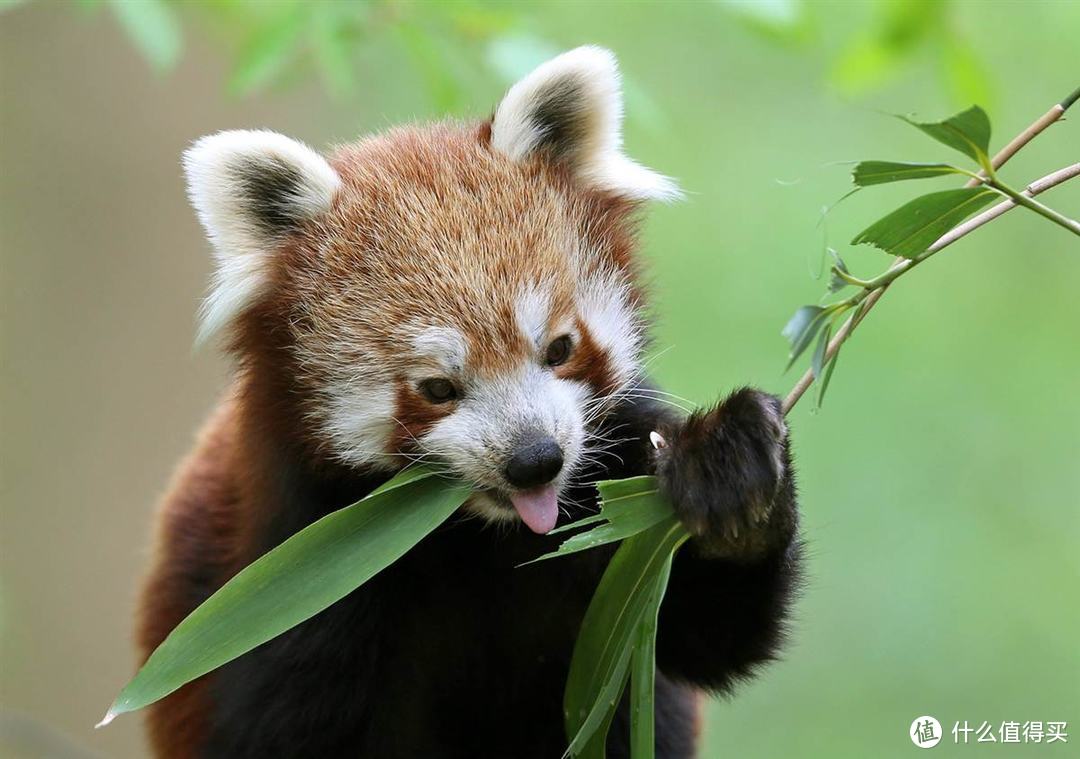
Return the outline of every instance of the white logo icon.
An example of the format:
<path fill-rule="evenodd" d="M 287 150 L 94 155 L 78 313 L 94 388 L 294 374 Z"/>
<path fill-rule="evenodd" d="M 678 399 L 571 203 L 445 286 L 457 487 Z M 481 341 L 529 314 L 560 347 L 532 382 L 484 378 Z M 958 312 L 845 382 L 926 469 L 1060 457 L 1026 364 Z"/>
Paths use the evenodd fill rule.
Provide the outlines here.
<path fill-rule="evenodd" d="M 937 745 L 940 741 L 942 737 L 942 730 L 941 725 L 938 720 L 931 716 L 921 716 L 912 722 L 909 732 L 909 736 L 914 744 L 920 748 L 931 748 Z"/>

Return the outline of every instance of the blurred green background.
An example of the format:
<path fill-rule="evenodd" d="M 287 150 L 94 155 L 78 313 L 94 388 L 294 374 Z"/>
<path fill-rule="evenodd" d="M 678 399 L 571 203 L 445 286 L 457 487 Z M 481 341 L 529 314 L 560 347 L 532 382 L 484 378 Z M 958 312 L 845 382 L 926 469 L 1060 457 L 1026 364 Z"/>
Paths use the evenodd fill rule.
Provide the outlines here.
<path fill-rule="evenodd" d="M 2 524 L 0 528 L 0 755 L 141 757 L 145 751 L 137 716 L 96 732 L 91 729 L 132 669 L 130 630 L 135 587 L 146 564 L 153 503 L 226 379 L 226 367 L 214 350 L 191 351 L 195 311 L 210 269 L 208 248 L 184 197 L 177 156 L 193 138 L 224 128 L 267 127 L 324 146 L 411 119 L 487 115 L 509 82 L 549 54 L 586 42 L 615 49 L 627 79 L 629 153 L 683 182 L 686 202 L 653 210 L 644 234 L 658 312 L 656 374 L 668 389 L 702 404 L 742 382 L 785 393 L 797 375 L 781 376 L 787 349 L 778 332 L 796 306 L 817 300 L 825 285 L 812 279 L 826 234 L 857 274 L 873 275 L 888 263 L 880 253 L 841 245 L 864 226 L 918 191 L 951 186 L 948 180 L 863 191 L 840 206 L 820 228 L 820 210 L 848 189 L 846 160 L 955 160 L 955 155 L 884 113 L 907 112 L 938 119 L 977 101 L 990 110 L 997 147 L 1077 86 L 1080 2 L 807 2 L 735 0 L 709 3 L 218 3 L 212 4 L 3 2 L 0 18 L 0 230 L 2 246 Z M 907 736 L 913 718 L 933 714 L 944 724 L 1064 719 L 1076 734 L 1067 745 L 938 745 L 937 754 L 1076 755 L 1080 737 L 1080 496 L 1080 246 L 1065 231 L 1019 210 L 955 245 L 892 290 L 845 350 L 821 412 L 807 397 L 792 416 L 809 553 L 809 579 L 785 657 L 728 701 L 708 704 L 704 757 L 899 756 L 917 751 Z M 1017 186 L 1077 159 L 1080 124 L 1057 124 L 1011 163 L 1003 175 Z M 1045 195 L 1046 202 L 1074 217 L 1080 214 L 1080 181 Z"/>

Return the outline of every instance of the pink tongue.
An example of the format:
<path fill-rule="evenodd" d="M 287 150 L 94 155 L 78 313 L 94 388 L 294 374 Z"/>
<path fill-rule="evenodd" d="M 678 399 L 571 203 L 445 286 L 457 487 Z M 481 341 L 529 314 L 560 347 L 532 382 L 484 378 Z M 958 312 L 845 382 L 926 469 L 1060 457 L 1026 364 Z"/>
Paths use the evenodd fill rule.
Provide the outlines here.
<path fill-rule="evenodd" d="M 534 532 L 540 534 L 545 534 L 549 532 L 555 527 L 558 515 L 558 507 L 557 496 L 554 486 L 548 485 L 543 487 L 528 491 L 512 493 L 510 497 L 514 507 L 527 526 Z"/>

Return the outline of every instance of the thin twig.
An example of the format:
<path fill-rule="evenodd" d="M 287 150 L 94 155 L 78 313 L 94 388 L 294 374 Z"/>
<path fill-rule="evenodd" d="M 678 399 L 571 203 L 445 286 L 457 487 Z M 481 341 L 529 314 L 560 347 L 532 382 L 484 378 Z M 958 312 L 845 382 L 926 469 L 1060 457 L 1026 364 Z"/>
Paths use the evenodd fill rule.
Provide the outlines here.
<path fill-rule="evenodd" d="M 927 250 L 913 259 L 897 258 L 886 273 L 867 282 L 864 286 L 873 291 L 891 283 L 902 273 L 931 257 L 940 250 L 976 228 L 996 218 L 1017 205 L 1016 200 L 1008 199 L 955 227 L 929 246 Z M 1080 162 L 1063 168 L 1029 184 L 1018 196 L 1030 199 L 1048 189 L 1080 175 Z"/>
<path fill-rule="evenodd" d="M 1070 105 L 1080 97 L 1080 87 L 1067 98 L 1060 103 L 1056 104 L 1001 149 L 991 160 L 995 170 L 1006 163 L 1010 158 L 1036 136 L 1052 124 L 1059 120 Z M 965 187 L 976 187 L 986 178 L 985 172 L 980 171 L 977 178 L 973 178 L 966 183 Z"/>
<path fill-rule="evenodd" d="M 1017 204 L 1012 200 L 1007 200 L 952 229 L 936 241 L 916 260 L 898 258 L 889 271 L 890 274 L 908 269 L 977 228 L 1005 213 Z M 1060 103 L 1055 105 L 1012 140 L 993 157 L 992 164 L 995 170 L 1001 167 L 1017 152 L 1041 132 L 1060 119 L 1069 107 L 1080 98 L 1080 87 Z M 857 311 L 847 319 L 828 344 L 823 365 L 833 358 L 842 345 L 884 294 L 891 280 L 868 294 Z M 1030 198 L 1080 174 L 1080 164 L 1075 164 L 1031 183 L 1022 194 Z M 788 414 L 815 380 L 813 369 L 808 369 L 796 383 L 785 399 L 783 405 L 783 413 Z M 982 176 L 969 180 L 966 186 L 972 187 L 982 183 Z"/>
<path fill-rule="evenodd" d="M 1021 205 L 1075 234 L 1080 235 L 1080 223 L 1032 199 L 1030 195 L 1023 192 L 1019 192 L 1005 185 L 995 178 L 986 180 L 986 185 L 992 188 Z"/>

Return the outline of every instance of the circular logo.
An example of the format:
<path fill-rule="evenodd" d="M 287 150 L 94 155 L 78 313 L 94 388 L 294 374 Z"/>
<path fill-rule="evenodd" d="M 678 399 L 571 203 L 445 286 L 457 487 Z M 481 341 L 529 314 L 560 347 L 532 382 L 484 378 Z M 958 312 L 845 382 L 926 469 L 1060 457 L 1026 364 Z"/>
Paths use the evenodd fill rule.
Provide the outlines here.
<path fill-rule="evenodd" d="M 909 729 L 909 736 L 915 746 L 922 748 L 931 748 L 937 745 L 942 737 L 942 730 L 941 725 L 937 719 L 931 716 L 925 715 L 914 720 Z"/>

